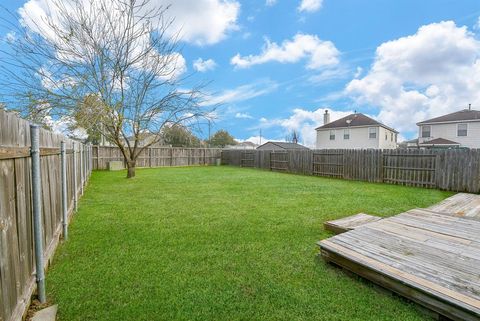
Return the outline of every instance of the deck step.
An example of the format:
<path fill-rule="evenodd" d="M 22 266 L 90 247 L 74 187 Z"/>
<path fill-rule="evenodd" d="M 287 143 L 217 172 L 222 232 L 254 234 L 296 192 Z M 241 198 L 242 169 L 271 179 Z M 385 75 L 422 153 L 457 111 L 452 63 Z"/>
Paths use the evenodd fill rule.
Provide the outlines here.
<path fill-rule="evenodd" d="M 480 195 L 474 194 L 462 193 L 458 193 L 426 209 L 431 211 L 447 215 L 467 218 L 469 219 L 480 220 Z"/>
<path fill-rule="evenodd" d="M 358 213 L 358 214 L 350 216 L 340 219 L 329 221 L 324 222 L 324 228 L 337 234 L 340 234 L 357 228 L 366 224 L 376 222 L 382 219 L 381 217 L 371 215 L 363 213 Z"/>
<path fill-rule="evenodd" d="M 377 221 L 319 242 L 323 259 L 333 263 L 401 295 L 439 314 L 454 320 L 480 320 L 480 275 L 477 270 L 480 265 L 480 221 L 446 215 L 422 209 L 416 209 Z"/>

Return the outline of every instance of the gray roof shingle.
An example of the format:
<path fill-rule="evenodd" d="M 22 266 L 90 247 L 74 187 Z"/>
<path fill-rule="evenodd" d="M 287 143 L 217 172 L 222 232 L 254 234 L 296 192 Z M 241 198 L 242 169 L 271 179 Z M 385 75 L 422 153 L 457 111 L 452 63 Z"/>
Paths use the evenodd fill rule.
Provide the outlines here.
<path fill-rule="evenodd" d="M 342 128 L 351 127 L 374 126 L 380 126 L 398 133 L 397 131 L 361 113 L 355 113 L 342 118 L 331 122 L 317 128 L 316 130 L 323 129 L 327 129 Z"/>
<path fill-rule="evenodd" d="M 263 146 L 268 144 L 272 144 L 284 149 L 288 150 L 295 149 L 300 149 L 305 150 L 310 149 L 302 145 L 296 143 L 286 142 L 278 142 L 270 141 L 258 147 L 257 148 L 257 149 L 262 147 Z"/>
<path fill-rule="evenodd" d="M 452 113 L 438 117 L 427 120 L 417 123 L 417 125 L 427 124 L 434 123 L 450 122 L 467 121 L 480 121 L 480 111 L 474 110 L 465 109 L 457 112 Z"/>
<path fill-rule="evenodd" d="M 435 139 L 421 143 L 419 144 L 422 145 L 460 145 L 460 143 L 452 141 L 447 139 L 441 138 L 437 138 Z"/>

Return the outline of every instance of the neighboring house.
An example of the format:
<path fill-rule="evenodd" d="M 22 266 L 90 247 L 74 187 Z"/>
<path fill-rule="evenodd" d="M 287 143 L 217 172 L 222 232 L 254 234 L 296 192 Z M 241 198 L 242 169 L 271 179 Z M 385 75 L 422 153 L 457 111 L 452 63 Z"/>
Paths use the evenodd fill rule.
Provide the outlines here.
<path fill-rule="evenodd" d="M 250 150 L 256 149 L 256 148 L 258 145 L 248 141 L 244 141 L 246 142 L 242 142 L 235 145 L 230 145 L 224 147 L 227 149 L 252 149 Z"/>
<path fill-rule="evenodd" d="M 480 148 L 480 111 L 474 110 L 467 109 L 427 120 L 417 123 L 419 130 L 419 147 L 437 147 L 450 148 L 457 147 Z"/>
<path fill-rule="evenodd" d="M 419 148 L 418 139 L 413 139 L 411 140 L 405 141 L 398 143 L 398 147 L 401 148 Z"/>
<path fill-rule="evenodd" d="M 361 113 L 355 113 L 334 121 L 330 123 L 330 115 L 326 109 L 324 116 L 324 125 L 316 128 L 317 133 L 316 148 L 319 149 L 393 149 L 397 148 L 397 131 Z"/>
<path fill-rule="evenodd" d="M 277 151 L 296 150 L 308 150 L 310 149 L 306 147 L 297 143 L 283 142 L 270 142 L 270 141 L 256 148 L 258 150 L 270 150 Z"/>

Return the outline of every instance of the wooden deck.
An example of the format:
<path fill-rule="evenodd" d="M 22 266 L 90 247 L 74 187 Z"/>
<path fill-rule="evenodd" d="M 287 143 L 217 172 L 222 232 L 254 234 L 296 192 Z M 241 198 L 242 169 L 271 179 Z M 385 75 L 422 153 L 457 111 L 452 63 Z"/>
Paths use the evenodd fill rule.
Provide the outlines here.
<path fill-rule="evenodd" d="M 443 201 L 428 208 L 430 210 L 434 212 L 450 215 L 468 218 L 473 219 L 480 220 L 480 195 L 463 193 L 460 193 L 448 198 Z"/>
<path fill-rule="evenodd" d="M 340 219 L 336 220 L 328 221 L 324 223 L 324 228 L 337 234 L 343 233 L 354 229 L 369 223 L 375 222 L 382 219 L 381 217 L 371 215 L 362 213 L 350 216 Z"/>
<path fill-rule="evenodd" d="M 364 225 L 350 231 L 319 242 L 322 257 L 327 260 L 343 267 L 384 287 L 394 291 L 442 315 L 455 320 L 480 320 L 480 221 L 437 213 L 427 210 L 416 209 L 388 218 Z"/>

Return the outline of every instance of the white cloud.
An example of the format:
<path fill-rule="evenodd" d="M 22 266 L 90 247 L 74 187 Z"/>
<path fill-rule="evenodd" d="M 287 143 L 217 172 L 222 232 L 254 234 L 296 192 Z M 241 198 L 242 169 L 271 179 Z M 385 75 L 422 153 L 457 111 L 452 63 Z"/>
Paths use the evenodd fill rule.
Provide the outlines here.
<path fill-rule="evenodd" d="M 308 80 L 313 83 L 318 84 L 320 84 L 328 81 L 348 78 L 351 74 L 351 72 L 349 69 L 342 66 L 340 66 L 335 68 L 331 68 L 323 70 L 319 73 L 309 77 Z"/>
<path fill-rule="evenodd" d="M 354 75 L 354 78 L 358 78 L 362 75 L 363 71 L 363 68 L 358 66 L 356 69 L 356 71 Z"/>
<path fill-rule="evenodd" d="M 207 106 L 219 104 L 231 103 L 243 101 L 267 94 L 272 92 L 278 88 L 278 84 L 274 82 L 270 81 L 262 81 L 251 84 L 239 86 L 233 89 L 227 89 L 215 95 L 212 94 L 206 97 L 203 103 L 203 105 Z"/>
<path fill-rule="evenodd" d="M 79 23 L 80 16 L 72 13 L 82 6 L 86 12 L 103 12 L 103 4 L 112 10 L 103 15 L 99 14 L 96 20 L 89 20 L 90 23 L 98 28 L 90 26 L 94 29 L 101 29 L 105 32 L 121 32 L 121 28 L 109 25 L 104 15 L 111 14 L 111 18 L 120 23 L 127 18 L 125 12 L 118 9 L 113 4 L 114 0 L 91 1 L 83 0 L 67 0 L 63 1 L 53 0 L 28 0 L 18 11 L 21 24 L 29 30 L 38 34 L 55 47 L 56 58 L 64 62 L 85 62 L 85 57 L 91 57 L 92 42 L 87 42 L 91 37 L 84 32 L 67 43 L 64 39 L 60 39 L 58 29 L 62 30 L 71 22 L 66 21 L 65 14 L 72 14 L 73 23 Z M 148 49 L 150 41 L 149 34 L 141 30 L 138 24 L 133 32 L 140 34 L 131 45 L 132 49 L 129 53 L 134 57 L 142 57 L 133 65 L 138 69 L 151 70 L 162 78 L 175 78 L 182 74 L 186 71 L 186 62 L 183 56 L 175 51 L 167 54 Z M 160 6 L 163 0 L 156 0 Z M 150 6 L 156 1 L 151 1 Z M 80 41 L 86 38 L 85 42 Z"/>
<path fill-rule="evenodd" d="M 306 12 L 313 12 L 318 10 L 321 9 L 323 2 L 323 0 L 302 0 L 298 8 L 299 11 L 301 12 L 305 11 Z"/>
<path fill-rule="evenodd" d="M 170 35 L 174 35 L 180 32 L 181 40 L 199 45 L 205 45 L 214 44 L 224 39 L 229 31 L 238 29 L 237 22 L 240 9 L 240 5 L 238 1 L 232 0 L 198 0 L 194 1 L 186 0 L 178 0 L 174 1 L 164 0 L 151 0 L 149 5 L 153 7 L 163 6 L 164 7 L 170 6 L 166 13 L 167 20 L 173 19 L 171 27 L 168 31 Z M 23 23 L 33 29 L 43 25 L 45 21 L 44 17 L 46 12 L 54 18 L 56 17 L 54 0 L 29 0 L 19 9 L 19 13 L 22 19 Z M 62 5 L 68 8 L 75 0 L 63 0 Z M 85 6 L 89 6 L 90 1 L 81 0 Z M 104 0 L 107 4 L 117 0 Z M 115 8 L 112 4 L 108 8 Z"/>
<path fill-rule="evenodd" d="M 235 118 L 242 119 L 252 119 L 254 118 L 250 115 L 251 114 L 238 112 L 235 114 Z"/>
<path fill-rule="evenodd" d="M 475 25 L 474 26 L 475 31 L 476 30 L 480 30 L 480 17 L 479 17 Z"/>
<path fill-rule="evenodd" d="M 76 128 L 72 130 L 71 128 L 74 128 L 76 123 L 72 117 L 68 116 L 63 116 L 57 119 L 53 119 L 50 115 L 45 117 L 45 122 L 54 132 L 62 134 L 66 136 L 73 137 L 77 139 L 84 139 L 88 138 L 88 134 L 86 130 L 82 128 Z"/>
<path fill-rule="evenodd" d="M 198 0 L 194 1 L 188 0 L 178 0 L 174 1 L 164 0 L 154 0 L 153 2 L 164 5 L 171 4 L 170 17 L 174 19 L 173 30 L 181 30 L 181 38 L 186 41 L 200 45 L 214 44 L 224 39 L 229 31 L 238 30 L 237 20 L 240 10 L 240 2 L 232 0 Z"/>
<path fill-rule="evenodd" d="M 318 69 L 335 66 L 339 63 L 339 57 L 340 53 L 332 42 L 319 39 L 316 35 L 312 35 L 297 33 L 292 40 L 284 40 L 281 45 L 271 42 L 267 39 L 266 43 L 259 55 L 254 55 L 242 56 L 238 54 L 231 58 L 231 64 L 238 68 L 247 68 L 251 66 L 274 61 L 282 63 L 295 63 L 303 59 L 307 59 L 307 63 L 306 68 L 311 69 Z"/>
<path fill-rule="evenodd" d="M 306 110 L 301 108 L 297 108 L 293 110 L 291 115 L 287 118 L 282 118 L 268 119 L 264 118 L 260 119 L 260 128 L 265 128 L 280 127 L 284 131 L 286 135 L 294 130 L 300 133 L 300 143 L 309 147 L 315 147 L 316 139 L 316 133 L 315 129 L 323 124 L 323 116 L 326 109 L 329 110 L 331 121 L 341 118 L 353 113 L 353 111 L 341 111 L 333 110 L 327 107 L 323 107 L 312 111 Z"/>
<path fill-rule="evenodd" d="M 357 102 L 380 107 L 378 118 L 384 123 L 401 131 L 413 133 L 416 129 L 415 123 L 426 119 L 466 108 L 469 102 L 475 107 L 480 108 L 480 43 L 466 27 L 457 27 L 453 21 L 447 21 L 423 26 L 413 35 L 384 43 L 377 48 L 374 62 L 371 68 L 363 78 L 353 80 L 346 86 L 346 93 L 356 98 Z"/>
<path fill-rule="evenodd" d="M 276 4 L 277 2 L 277 0 L 266 0 L 266 5 L 268 6 L 272 6 Z"/>
<path fill-rule="evenodd" d="M 197 58 L 193 63 L 193 65 L 194 69 L 200 72 L 204 72 L 215 69 L 216 65 L 217 66 L 216 62 L 212 59 L 203 60 L 202 58 Z"/>
<path fill-rule="evenodd" d="M 246 32 L 242 34 L 242 39 L 247 40 L 245 39 L 249 39 L 252 35 L 252 33 L 250 32 Z"/>
<path fill-rule="evenodd" d="M 239 142 L 244 142 L 246 141 L 251 142 L 257 145 L 260 145 L 265 143 L 269 141 L 284 141 L 284 139 L 271 139 L 261 136 L 257 135 L 259 136 L 252 136 L 246 139 L 234 139 L 237 140 Z"/>

